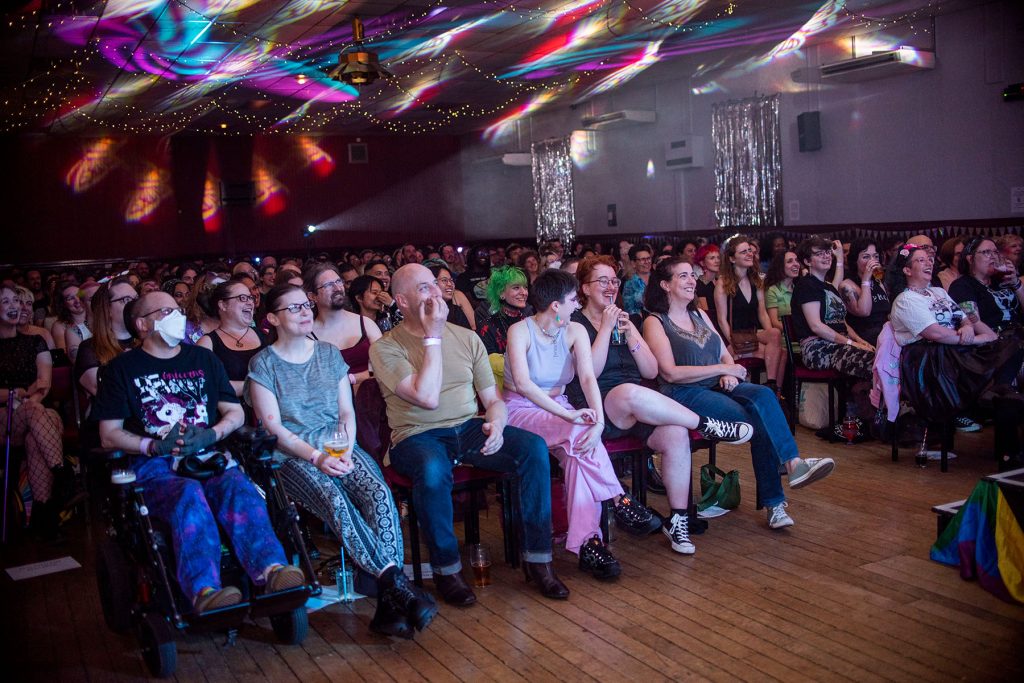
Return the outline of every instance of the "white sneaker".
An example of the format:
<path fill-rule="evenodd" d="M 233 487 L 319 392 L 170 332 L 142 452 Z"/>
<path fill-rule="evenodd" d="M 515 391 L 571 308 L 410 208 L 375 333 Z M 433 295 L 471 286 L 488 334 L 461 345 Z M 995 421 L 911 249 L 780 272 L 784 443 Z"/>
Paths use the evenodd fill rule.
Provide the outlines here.
<path fill-rule="evenodd" d="M 767 515 L 768 519 L 768 526 L 772 529 L 779 529 L 795 525 L 793 520 L 784 509 L 789 505 L 785 501 L 768 509 Z"/>
<path fill-rule="evenodd" d="M 695 553 L 695 547 L 690 540 L 688 528 L 688 519 L 685 515 L 673 514 L 669 522 L 669 526 L 662 526 L 663 533 L 670 539 L 672 548 L 675 551 L 682 554 L 691 555 Z"/>
<path fill-rule="evenodd" d="M 835 462 L 830 458 L 810 458 L 803 459 L 801 463 L 797 465 L 793 473 L 789 475 L 789 484 L 791 489 L 797 489 L 829 476 L 835 468 Z"/>
<path fill-rule="evenodd" d="M 697 517 L 701 519 L 709 519 L 722 516 L 730 512 L 730 510 L 714 505 L 709 505 L 708 507 L 697 511 Z"/>

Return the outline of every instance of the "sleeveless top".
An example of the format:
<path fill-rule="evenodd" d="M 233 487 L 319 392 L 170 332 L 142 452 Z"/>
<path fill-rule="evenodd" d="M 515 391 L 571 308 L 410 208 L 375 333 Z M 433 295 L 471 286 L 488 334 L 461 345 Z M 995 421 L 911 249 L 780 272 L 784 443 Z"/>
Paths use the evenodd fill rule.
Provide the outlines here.
<path fill-rule="evenodd" d="M 602 373 L 596 378 L 602 398 L 606 396 L 609 391 L 620 384 L 628 383 L 641 384 L 643 380 L 633 355 L 629 350 L 636 342 L 630 339 L 628 344 L 609 344 L 607 357 Z M 597 331 L 591 322 L 581 311 L 577 310 L 571 316 L 572 321 L 580 323 L 587 332 L 592 346 L 596 339 Z M 585 399 L 577 377 L 568 386 L 566 390 L 567 399 L 574 405 L 579 405 L 578 400 L 585 406 Z"/>
<path fill-rule="evenodd" d="M 694 326 L 694 332 L 689 332 L 680 328 L 665 314 L 655 314 L 662 324 L 671 347 L 675 364 L 681 366 L 706 366 L 721 363 L 721 338 L 704 321 L 697 311 L 687 311 Z M 712 377 L 685 385 L 710 387 L 718 384 L 718 377 Z M 659 375 L 659 381 L 662 387 L 674 385 Z"/>
<path fill-rule="evenodd" d="M 553 344 L 540 341 L 539 329 L 531 317 L 527 317 L 526 322 L 531 342 L 526 354 L 526 358 L 530 373 L 530 378 L 541 390 L 548 392 L 555 387 L 568 385 L 573 379 L 575 375 L 573 360 L 565 340 L 565 330 L 561 327 Z M 505 363 L 508 365 L 507 350 Z"/>
<path fill-rule="evenodd" d="M 229 380 L 234 381 L 244 381 L 248 375 L 249 361 L 253 356 L 264 348 L 264 340 L 257 330 L 253 329 L 260 342 L 260 346 L 252 349 L 236 349 L 227 347 L 215 330 L 205 335 L 211 338 L 213 352 L 221 361 L 226 369 Z"/>
<path fill-rule="evenodd" d="M 350 373 L 355 374 L 368 370 L 369 366 L 369 351 L 371 344 L 366 333 L 364 316 L 359 315 L 361 336 L 358 341 L 353 345 L 345 349 L 341 349 L 340 353 L 348 366 Z"/>
<path fill-rule="evenodd" d="M 745 331 L 754 330 L 760 328 L 760 322 L 758 316 L 758 289 L 753 283 L 749 283 L 751 288 L 751 299 L 747 301 L 738 285 L 735 295 L 728 298 L 728 304 L 731 309 L 731 319 L 727 310 L 727 321 L 731 320 L 731 327 L 736 330 Z"/>
<path fill-rule="evenodd" d="M 871 284 L 872 306 L 870 314 L 864 318 L 851 314 L 846 317 L 847 324 L 862 338 L 870 344 L 875 345 L 882 328 L 888 320 L 892 305 L 887 293 L 880 283 L 872 279 Z"/>

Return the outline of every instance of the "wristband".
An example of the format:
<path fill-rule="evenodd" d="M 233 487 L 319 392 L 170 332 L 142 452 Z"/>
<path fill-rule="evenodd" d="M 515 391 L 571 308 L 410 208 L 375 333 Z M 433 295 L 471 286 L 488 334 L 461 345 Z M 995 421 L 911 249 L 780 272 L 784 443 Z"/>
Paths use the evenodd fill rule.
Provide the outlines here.
<path fill-rule="evenodd" d="M 629 349 L 630 353 L 635 353 L 639 348 L 641 344 L 641 340 L 638 340 L 636 344 L 631 348 Z"/>
<path fill-rule="evenodd" d="M 862 287 L 866 287 L 870 288 L 871 286 L 871 281 L 869 280 L 867 281 L 862 281 L 861 283 Z"/>
<path fill-rule="evenodd" d="M 424 337 L 422 343 L 424 347 L 435 346 L 440 346 L 442 342 L 441 337 Z"/>
<path fill-rule="evenodd" d="M 150 455 L 149 450 L 153 442 L 153 439 L 148 437 L 143 437 L 140 441 L 139 448 L 141 455 Z"/>
<path fill-rule="evenodd" d="M 310 461 L 315 466 L 319 467 L 319 464 L 317 462 L 320 458 L 320 457 L 324 455 L 323 452 L 318 449 L 314 449 L 311 454 Z"/>
<path fill-rule="evenodd" d="M 848 337 L 846 340 L 845 345 L 850 346 L 854 345 L 852 339 Z"/>

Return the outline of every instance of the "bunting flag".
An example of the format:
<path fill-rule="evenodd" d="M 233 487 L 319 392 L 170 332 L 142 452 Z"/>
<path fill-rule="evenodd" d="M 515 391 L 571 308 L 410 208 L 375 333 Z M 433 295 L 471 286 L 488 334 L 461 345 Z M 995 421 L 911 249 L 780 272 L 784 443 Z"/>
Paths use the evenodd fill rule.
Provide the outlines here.
<path fill-rule="evenodd" d="M 961 577 L 966 580 L 976 578 L 981 586 L 1003 600 L 1024 603 L 1024 533 L 1012 506 L 995 482 L 981 480 L 972 493 L 931 548 L 930 555 L 932 560 L 952 566 L 959 566 Z"/>

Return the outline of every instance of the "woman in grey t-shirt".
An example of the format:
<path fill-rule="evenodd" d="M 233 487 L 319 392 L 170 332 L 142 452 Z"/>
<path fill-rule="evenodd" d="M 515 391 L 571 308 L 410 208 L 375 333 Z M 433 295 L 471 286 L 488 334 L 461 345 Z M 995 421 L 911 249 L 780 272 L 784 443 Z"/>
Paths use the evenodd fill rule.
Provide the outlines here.
<path fill-rule="evenodd" d="M 379 600 L 370 629 L 383 634 L 409 638 L 428 624 L 438 609 L 430 596 L 408 582 L 402 571 L 403 547 L 399 516 L 390 491 L 375 460 L 355 444 L 355 418 L 347 366 L 335 346 L 308 338 L 314 320 L 308 296 L 300 287 L 286 284 L 275 286 L 267 295 L 268 322 L 276 328 L 278 340 L 251 359 L 246 391 L 259 419 L 278 440 L 276 457 L 283 461 L 281 471 L 286 493 L 330 526 L 358 567 L 377 578 Z M 341 426 L 346 429 L 351 447 L 348 457 L 334 457 L 320 450 Z"/>

